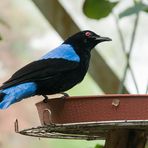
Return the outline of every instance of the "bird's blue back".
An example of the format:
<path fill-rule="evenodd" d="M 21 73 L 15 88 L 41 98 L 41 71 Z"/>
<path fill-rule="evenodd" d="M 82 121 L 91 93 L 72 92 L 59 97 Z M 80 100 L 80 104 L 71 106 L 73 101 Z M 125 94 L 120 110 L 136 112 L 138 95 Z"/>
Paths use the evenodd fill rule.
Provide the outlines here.
<path fill-rule="evenodd" d="M 73 48 L 70 44 L 61 44 L 60 46 L 51 51 L 50 51 L 41 58 L 42 61 L 42 59 L 57 58 L 61 58 L 72 61 L 79 62 L 80 60 L 79 56 L 78 56 Z"/>

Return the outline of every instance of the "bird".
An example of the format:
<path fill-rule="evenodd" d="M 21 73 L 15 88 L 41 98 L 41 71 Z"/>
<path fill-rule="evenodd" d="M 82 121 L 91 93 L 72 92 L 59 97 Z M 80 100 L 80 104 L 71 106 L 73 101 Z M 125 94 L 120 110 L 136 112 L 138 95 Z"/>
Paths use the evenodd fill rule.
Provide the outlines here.
<path fill-rule="evenodd" d="M 106 41 L 111 41 L 111 39 L 107 37 L 103 37 L 90 30 L 85 30 L 76 33 L 68 38 L 60 45 L 52 50 L 48 52 L 39 59 L 32 62 L 23 67 L 17 71 L 6 81 L 0 87 L 0 109 L 7 109 L 10 105 L 20 101 L 27 98 L 37 95 L 41 95 L 45 98 L 44 100 L 48 99 L 47 95 L 50 95 L 59 93 L 63 93 L 76 85 L 81 82 L 84 78 L 86 74 L 88 69 L 91 56 L 91 52 L 94 47 L 99 43 Z"/>

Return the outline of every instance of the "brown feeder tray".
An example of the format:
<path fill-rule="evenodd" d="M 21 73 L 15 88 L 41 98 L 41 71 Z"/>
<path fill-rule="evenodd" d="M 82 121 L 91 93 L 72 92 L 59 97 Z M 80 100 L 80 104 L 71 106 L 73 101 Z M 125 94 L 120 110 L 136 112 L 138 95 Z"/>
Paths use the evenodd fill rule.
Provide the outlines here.
<path fill-rule="evenodd" d="M 145 131 L 147 134 L 148 122 L 148 95 L 102 95 L 98 96 L 94 96 L 74 97 L 69 97 L 62 99 L 63 98 L 50 99 L 47 103 L 41 102 L 36 104 L 42 126 L 37 127 L 20 131 L 18 133 L 31 136 L 42 137 L 52 138 L 73 139 L 88 139 L 86 140 L 102 139 L 106 137 L 107 133 L 111 130 L 124 128 L 129 129 L 135 129 Z"/>

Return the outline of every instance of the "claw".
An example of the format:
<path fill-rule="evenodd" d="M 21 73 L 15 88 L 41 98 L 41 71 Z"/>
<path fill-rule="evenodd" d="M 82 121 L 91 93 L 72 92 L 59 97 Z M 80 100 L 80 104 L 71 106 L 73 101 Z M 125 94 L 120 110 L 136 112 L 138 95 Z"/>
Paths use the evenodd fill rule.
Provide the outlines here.
<path fill-rule="evenodd" d="M 42 95 L 44 98 L 43 102 L 46 103 L 48 102 L 48 97 L 46 95 Z"/>
<path fill-rule="evenodd" d="M 59 93 L 63 95 L 62 99 L 64 97 L 69 97 L 69 95 L 68 94 L 63 92 L 64 93 Z"/>

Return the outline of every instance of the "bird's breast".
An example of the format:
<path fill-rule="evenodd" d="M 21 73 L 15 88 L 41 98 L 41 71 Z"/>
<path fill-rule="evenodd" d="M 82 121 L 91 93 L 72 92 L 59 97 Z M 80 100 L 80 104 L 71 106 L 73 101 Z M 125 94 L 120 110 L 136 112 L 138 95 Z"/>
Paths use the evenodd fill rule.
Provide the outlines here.
<path fill-rule="evenodd" d="M 80 57 L 80 69 L 82 70 L 79 70 L 83 73 L 86 73 L 88 69 L 90 60 L 90 53 L 86 54 L 82 54 L 84 55 Z"/>

